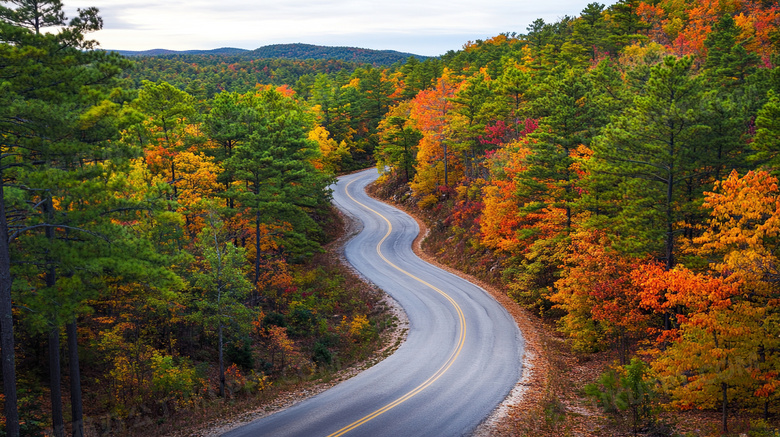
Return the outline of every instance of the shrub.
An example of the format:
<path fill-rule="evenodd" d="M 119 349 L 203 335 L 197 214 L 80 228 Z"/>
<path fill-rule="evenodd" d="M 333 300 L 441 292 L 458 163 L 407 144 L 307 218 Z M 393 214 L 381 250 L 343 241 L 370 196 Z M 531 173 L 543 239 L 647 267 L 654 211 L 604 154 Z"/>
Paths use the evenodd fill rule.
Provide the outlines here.
<path fill-rule="evenodd" d="M 596 383 L 585 385 L 585 393 L 594 399 L 604 412 L 611 415 L 617 420 L 622 421 L 627 410 L 630 414 L 631 425 L 633 432 L 637 433 L 642 426 L 656 421 L 653 409 L 653 400 L 656 394 L 649 379 L 649 368 L 645 362 L 637 358 L 633 358 L 630 364 L 609 370 L 601 375 Z"/>

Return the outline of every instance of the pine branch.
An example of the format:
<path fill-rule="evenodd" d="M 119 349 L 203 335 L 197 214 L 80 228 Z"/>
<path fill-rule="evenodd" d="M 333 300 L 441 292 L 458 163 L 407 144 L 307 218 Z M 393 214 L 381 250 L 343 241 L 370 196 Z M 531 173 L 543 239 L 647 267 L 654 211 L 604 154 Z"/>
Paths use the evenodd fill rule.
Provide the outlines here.
<path fill-rule="evenodd" d="M 43 224 L 28 226 L 20 229 L 9 236 L 8 242 L 11 243 L 23 233 L 32 230 L 40 228 L 50 228 L 65 229 L 77 231 L 82 232 L 95 237 L 102 239 L 107 242 L 111 242 L 108 238 L 100 234 L 81 228 L 70 226 L 65 225 L 49 224 Z"/>

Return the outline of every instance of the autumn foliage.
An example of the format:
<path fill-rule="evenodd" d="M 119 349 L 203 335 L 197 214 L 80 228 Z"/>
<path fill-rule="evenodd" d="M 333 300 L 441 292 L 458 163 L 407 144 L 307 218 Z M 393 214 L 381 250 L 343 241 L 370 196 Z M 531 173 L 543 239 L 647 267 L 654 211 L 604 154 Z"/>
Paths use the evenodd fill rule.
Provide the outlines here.
<path fill-rule="evenodd" d="M 384 155 L 386 190 L 395 189 L 394 199 L 417 206 L 433 225 L 428 247 L 479 277 L 502 281 L 511 297 L 544 318 L 551 318 L 577 352 L 612 351 L 625 368 L 637 354 L 650 363 L 646 371 L 660 382 L 673 407 L 720 410 L 725 431 L 733 414 L 776 414 L 779 382 L 777 347 L 778 207 L 775 112 L 777 86 L 775 65 L 780 10 L 774 3 L 748 0 L 698 2 L 622 0 L 610 7 L 590 3 L 579 16 L 554 23 L 535 20 L 524 35 L 510 34 L 466 44 L 462 52 L 448 55 L 440 77 L 398 106 L 405 111 L 392 114 L 393 124 L 413 126 L 422 133 L 414 163 L 414 180 L 405 185 L 400 173 L 403 164 Z M 634 422 L 634 431 L 650 424 Z"/>
<path fill-rule="evenodd" d="M 18 399 L 4 404 L 11 424 L 63 423 L 61 389 L 74 379 L 73 399 L 84 385 L 86 414 L 104 417 L 109 425 L 137 423 L 144 427 L 212 402 L 254 396 L 283 380 L 300 380 L 366 355 L 384 324 L 375 298 L 318 255 L 336 227 L 327 201 L 334 174 L 380 164 L 379 191 L 419 209 L 432 225 L 427 247 L 480 277 L 502 282 L 511 297 L 555 326 L 577 352 L 612 351 L 624 370 L 641 369 L 624 383 L 649 388 L 651 375 L 672 408 L 720 410 L 725 431 L 734 415 L 775 418 L 780 410 L 780 356 L 777 283 L 780 219 L 778 141 L 780 6 L 761 0 L 681 1 L 620 0 L 609 6 L 594 3 L 551 24 L 539 18 L 520 31 L 465 43 L 463 49 L 428 59 L 414 57 L 390 67 L 331 60 L 292 61 L 211 55 L 140 58 L 134 67 L 116 54 L 92 50 L 92 43 L 55 13 L 49 19 L 60 34 L 39 33 L 3 7 L 1 17 L 0 196 L 0 321 L 3 325 L 4 400 Z M 633 432 L 652 421 L 646 410 L 633 416 Z M 79 18 L 100 27 L 95 10 Z M 33 4 L 62 7 L 52 0 Z"/>

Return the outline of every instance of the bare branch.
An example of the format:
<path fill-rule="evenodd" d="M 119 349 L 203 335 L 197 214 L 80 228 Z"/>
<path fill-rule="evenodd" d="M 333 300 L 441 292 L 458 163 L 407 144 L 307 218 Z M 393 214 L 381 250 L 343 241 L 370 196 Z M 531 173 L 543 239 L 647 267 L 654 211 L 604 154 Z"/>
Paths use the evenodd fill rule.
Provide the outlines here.
<path fill-rule="evenodd" d="M 72 230 L 82 232 L 95 237 L 102 239 L 107 242 L 111 242 L 108 238 L 100 234 L 81 228 L 64 225 L 50 224 L 39 224 L 37 225 L 28 226 L 17 231 L 13 234 L 9 236 L 8 242 L 10 243 L 16 239 L 21 234 L 28 231 L 39 228 L 55 228 Z"/>

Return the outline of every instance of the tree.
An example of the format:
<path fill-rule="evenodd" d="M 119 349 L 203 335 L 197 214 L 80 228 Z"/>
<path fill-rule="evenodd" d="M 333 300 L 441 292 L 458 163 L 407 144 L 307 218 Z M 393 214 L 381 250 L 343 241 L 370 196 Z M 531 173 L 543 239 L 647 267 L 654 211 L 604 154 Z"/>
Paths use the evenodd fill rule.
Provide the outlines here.
<path fill-rule="evenodd" d="M 155 173 L 165 175 L 173 190 L 173 199 L 177 199 L 178 193 L 177 184 L 179 180 L 176 171 L 175 158 L 179 152 L 185 150 L 198 141 L 197 131 L 189 127 L 195 120 L 197 113 L 194 106 L 195 102 L 191 96 L 166 82 L 154 83 L 145 80 L 135 103 L 139 110 L 149 118 L 141 125 L 142 145 L 148 149 L 147 155 L 154 159 L 159 159 L 162 165 L 154 169 Z"/>
<path fill-rule="evenodd" d="M 755 151 L 752 158 L 756 162 L 767 167 L 774 175 L 780 174 L 780 100 L 774 91 L 770 90 L 768 94 L 768 100 L 759 111 L 755 120 L 756 128 L 756 134 L 751 148 Z"/>
<path fill-rule="evenodd" d="M 62 9 L 63 5 L 61 1 L 57 0 L 8 0 L 3 3 L 9 3 L 17 7 L 13 9 L 0 5 L 0 20 L 33 30 L 37 34 L 41 34 L 41 29 L 47 27 L 60 26 L 66 24 L 66 18 Z"/>
<path fill-rule="evenodd" d="M 652 366 L 675 399 L 675 405 L 684 408 L 695 406 L 702 408 L 712 408 L 719 397 L 723 410 L 723 431 L 727 432 L 727 406 L 729 402 L 728 387 L 744 387 L 752 383 L 750 356 L 744 349 L 754 347 L 752 335 L 755 331 L 754 324 L 760 316 L 738 299 L 740 282 L 736 280 L 695 273 L 680 265 L 668 271 L 663 264 L 652 264 L 636 270 L 632 275 L 632 281 L 641 288 L 642 305 L 664 315 L 676 310 L 675 328 L 664 332 L 658 337 L 659 347 L 650 351 L 656 355 Z M 743 396 L 749 392 L 739 390 Z"/>
<path fill-rule="evenodd" d="M 411 126 L 408 119 L 409 105 L 406 103 L 402 103 L 390 110 L 390 114 L 379 123 L 380 144 L 375 153 L 378 165 L 385 165 L 389 166 L 399 173 L 403 174 L 406 183 L 410 182 L 414 174 L 418 145 L 423 136 L 420 131 Z"/>
<path fill-rule="evenodd" d="M 572 204 L 578 196 L 575 189 L 576 175 L 571 169 L 574 151 L 581 145 L 589 146 L 592 134 L 602 127 L 594 124 L 600 120 L 589 94 L 590 82 L 582 70 L 568 69 L 550 74 L 541 86 L 542 90 L 537 94 L 544 96 L 535 100 L 534 104 L 537 114 L 541 116 L 539 128 L 530 136 L 538 141 L 528 143 L 533 153 L 529 158 L 529 177 L 526 182 L 528 190 L 540 191 L 538 209 L 550 205 L 566 210 L 566 228 L 570 228 L 572 219 Z"/>
<path fill-rule="evenodd" d="M 780 276 L 780 260 L 777 255 L 778 239 L 780 235 L 780 192 L 777 185 L 777 178 L 764 171 L 749 172 L 742 177 L 734 170 L 728 178 L 715 184 L 713 192 L 706 193 L 704 207 L 711 210 L 710 219 L 701 235 L 693 240 L 691 250 L 699 256 L 712 261 L 709 266 L 715 275 L 740 284 L 742 293 L 732 299 L 735 312 L 743 312 L 744 325 L 754 324 L 748 334 L 750 340 L 737 344 L 746 349 L 743 354 L 753 359 L 751 388 L 755 397 L 764 400 L 764 415 L 768 416 L 769 399 L 777 399 L 780 394 L 780 383 L 776 376 L 780 368 L 780 357 L 776 352 L 778 348 L 778 334 L 777 321 L 780 317 L 776 284 Z"/>
<path fill-rule="evenodd" d="M 485 132 L 486 125 L 492 118 L 489 113 L 489 102 L 493 99 L 492 81 L 486 70 L 482 69 L 479 73 L 473 75 L 462 82 L 450 101 L 454 104 L 453 113 L 460 117 L 453 117 L 451 137 L 455 142 L 455 149 L 462 154 L 463 165 L 466 179 L 474 179 L 487 176 L 483 164 L 486 149 L 489 145 L 480 140 L 480 136 Z"/>
<path fill-rule="evenodd" d="M 527 165 L 526 160 L 530 152 L 526 145 L 519 141 L 498 150 L 489 160 L 491 172 L 490 184 L 484 188 L 484 206 L 480 222 L 481 238 L 481 243 L 499 253 L 519 254 L 525 245 L 521 243 L 523 227 L 528 226 L 519 211 L 523 206 L 517 196 L 518 186 L 524 177 L 523 173 L 527 171 Z"/>
<path fill-rule="evenodd" d="M 608 227 L 616 248 L 626 253 L 641 257 L 648 253 L 663 261 L 666 269 L 670 270 L 676 265 L 679 248 L 677 241 L 683 233 L 689 233 L 700 204 L 701 174 L 706 172 L 706 166 L 712 160 L 704 140 L 709 129 L 702 118 L 700 109 L 702 91 L 700 79 L 691 76 L 692 59 L 667 57 L 662 64 L 653 67 L 642 94 L 635 96 L 632 106 L 621 116 L 614 119 L 593 143 L 594 154 L 586 165 L 594 181 L 604 190 L 588 192 L 589 201 L 598 204 L 601 211 L 590 223 Z M 664 327 L 669 329 L 673 320 L 670 313 L 664 315 Z"/>
<path fill-rule="evenodd" d="M 530 76 L 527 72 L 523 71 L 515 60 L 510 58 L 505 61 L 501 75 L 496 80 L 496 93 L 498 97 L 496 105 L 504 108 L 507 112 L 506 124 L 512 128 L 514 135 L 514 139 L 519 138 L 522 125 L 523 110 L 529 100 L 526 95 L 530 86 L 531 80 Z"/>
<path fill-rule="evenodd" d="M 289 224 L 291 228 L 286 237 L 287 249 L 293 256 L 304 257 L 317 249 L 316 239 L 320 229 L 308 214 L 314 208 L 322 204 L 327 198 L 326 188 L 331 180 L 315 169 L 313 161 L 319 154 L 316 144 L 306 137 L 311 125 L 306 113 L 294 101 L 275 90 L 270 89 L 259 93 L 256 102 L 258 114 L 258 121 L 252 134 L 247 141 L 238 145 L 229 159 L 224 162 L 225 168 L 234 175 L 235 183 L 229 188 L 228 195 L 234 198 L 237 206 L 250 211 L 254 217 L 255 233 L 255 260 L 254 285 L 258 286 L 261 275 L 260 268 L 262 225 L 267 222 L 277 225 Z"/>
<path fill-rule="evenodd" d="M 451 163 L 453 159 L 448 137 L 450 113 L 453 105 L 450 100 L 457 88 L 450 71 L 446 71 L 438 80 L 435 87 L 421 92 L 413 99 L 410 113 L 410 117 L 414 122 L 414 127 L 422 132 L 423 137 L 419 144 L 416 173 L 412 186 L 413 189 L 424 195 L 428 195 L 434 192 L 440 186 L 448 187 L 450 183 L 450 177 L 458 175 L 460 171 Z"/>
<path fill-rule="evenodd" d="M 608 38 L 615 49 L 614 52 L 617 52 L 626 46 L 638 40 L 642 40 L 647 38 L 640 34 L 644 30 L 650 28 L 650 25 L 641 19 L 637 12 L 641 2 L 637 0 L 620 0 L 608 8 L 608 13 L 611 17 L 611 25 L 610 34 Z"/>
<path fill-rule="evenodd" d="M 257 116 L 252 102 L 254 97 L 250 95 L 243 95 L 233 92 L 223 92 L 218 94 L 212 99 L 210 112 L 204 117 L 204 131 L 215 147 L 205 150 L 209 155 L 214 157 L 217 162 L 224 162 L 232 156 L 234 148 L 247 140 L 255 126 Z M 226 188 L 233 183 L 233 175 L 224 169 L 219 175 L 218 181 L 224 184 Z M 231 203 L 230 208 L 235 207 Z"/>
<path fill-rule="evenodd" d="M 698 204 L 697 187 L 686 182 L 696 181 L 707 158 L 708 150 L 703 142 L 709 127 L 704 123 L 699 105 L 702 99 L 700 80 L 691 76 L 692 59 L 667 57 L 663 63 L 652 68 L 650 77 L 642 93 L 635 96 L 631 107 L 621 116 L 615 118 L 593 142 L 594 156 L 586 165 L 595 180 L 612 181 L 612 188 L 606 193 L 589 192 L 590 197 L 602 196 L 600 203 L 603 212 L 614 217 L 607 221 L 618 238 L 617 246 L 638 254 L 651 253 L 663 260 L 668 270 L 674 267 L 676 251 L 675 240 L 684 229 L 680 224 Z"/>
<path fill-rule="evenodd" d="M 713 192 L 707 193 L 704 205 L 710 212 L 709 220 L 702 226 L 701 235 L 693 239 L 685 250 L 698 259 L 702 272 L 698 274 L 680 265 L 671 271 L 658 264 L 643 267 L 635 272 L 632 280 L 642 288 L 642 305 L 662 314 L 676 307 L 676 329 L 663 333 L 659 340 L 666 343 L 657 349 L 654 366 L 680 406 L 712 407 L 718 399 L 722 407 L 723 432 L 727 432 L 728 407 L 738 399 L 743 406 L 762 407 L 767 416 L 770 399 L 777 399 L 780 382 L 776 377 L 780 368 L 777 321 L 780 317 L 777 305 L 776 281 L 780 275 L 776 253 L 777 238 L 780 233 L 780 203 L 778 199 L 777 179 L 764 172 L 750 172 L 743 177 L 734 172 L 725 180 L 716 183 Z"/>
<path fill-rule="evenodd" d="M 331 138 L 329 133 L 323 126 L 316 126 L 308 133 L 308 138 L 318 144 L 321 157 L 315 161 L 315 166 L 318 170 L 327 172 L 333 174 L 337 174 L 346 171 L 351 168 L 352 160 L 350 150 L 345 141 L 338 143 L 335 139 Z"/>
<path fill-rule="evenodd" d="M 359 86 L 359 90 L 364 96 L 364 109 L 369 126 L 375 127 L 387 112 L 392 102 L 390 96 L 393 92 L 392 84 L 387 78 L 382 70 L 374 68 L 369 68 L 365 70 L 359 69 L 352 75 L 360 78 Z"/>
<path fill-rule="evenodd" d="M 708 75 L 724 87 L 732 89 L 743 85 L 747 77 L 755 70 L 760 58 L 754 53 L 748 52 L 743 43 L 737 43 L 740 32 L 731 14 L 723 14 L 705 40 L 704 45 L 707 49 L 707 56 L 704 64 L 704 68 Z"/>
<path fill-rule="evenodd" d="M 252 284 L 246 279 L 244 264 L 245 257 L 244 250 L 232 244 L 222 221 L 218 219 L 213 211 L 208 212 L 207 225 L 198 237 L 198 244 L 203 257 L 202 269 L 194 274 L 194 285 L 203 292 L 203 298 L 197 300 L 195 306 L 197 310 L 192 316 L 194 320 L 211 329 L 216 329 L 218 338 L 218 353 L 220 384 L 219 396 L 225 398 L 224 330 L 230 326 L 240 334 L 242 330 L 247 334 L 251 329 L 252 312 L 243 305 L 243 301 L 252 288 Z"/>
<path fill-rule="evenodd" d="M 616 346 L 621 364 L 627 364 L 631 342 L 641 339 L 650 323 L 649 312 L 640 308 L 641 298 L 638 287 L 630 281 L 631 272 L 638 268 L 640 260 L 629 258 L 616 251 L 603 231 L 580 228 L 573 234 L 570 252 L 565 261 L 561 277 L 555 284 L 556 292 L 549 298 L 565 311 L 565 315 L 559 320 L 559 329 L 569 336 L 575 349 L 590 351 L 600 350 L 612 342 Z"/>
<path fill-rule="evenodd" d="M 603 15 L 605 5 L 593 2 L 588 4 L 582 11 L 580 16 L 573 24 L 572 38 L 589 54 L 591 60 L 595 60 L 598 56 L 600 51 L 604 51 L 610 47 L 605 47 L 607 40 L 607 23 Z"/>
<path fill-rule="evenodd" d="M 640 425 L 653 420 L 652 402 L 657 395 L 650 380 L 651 370 L 647 364 L 638 358 L 632 358 L 631 362 L 615 369 L 611 369 L 601 375 L 596 383 L 587 384 L 584 389 L 585 393 L 596 401 L 597 405 L 601 407 L 604 412 L 612 414 L 619 418 L 622 411 L 629 410 L 631 414 L 632 432 L 636 435 L 640 430 Z"/>
<path fill-rule="evenodd" d="M 3 195 L 0 199 L 0 276 L 3 280 L 0 292 L 0 322 L 7 435 L 19 435 L 19 421 L 16 403 L 14 354 L 11 303 L 12 276 L 10 271 L 20 239 L 30 233 L 45 229 L 71 230 L 78 232 L 83 222 L 65 222 L 63 214 L 53 214 L 51 199 L 66 185 L 74 181 L 68 177 L 70 171 L 90 173 L 89 165 L 102 157 L 103 140 L 111 136 L 111 123 L 104 122 L 105 117 L 97 114 L 110 114 L 114 104 L 104 99 L 100 88 L 129 64 L 117 55 L 86 50 L 95 44 L 84 39 L 84 32 L 100 29 L 101 22 L 94 7 L 82 11 L 56 34 L 40 34 L 42 27 L 66 24 L 59 1 L 15 2 L 17 9 L 2 7 L 0 11 L 0 54 L 5 61 L 0 68 L 4 104 L 0 110 L 0 168 Z M 73 417 L 75 433 L 81 432 L 80 388 L 77 375 L 72 374 Z M 78 371 L 77 352 L 70 342 L 72 371 Z M 49 282 L 57 280 L 51 275 Z"/>

